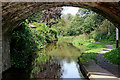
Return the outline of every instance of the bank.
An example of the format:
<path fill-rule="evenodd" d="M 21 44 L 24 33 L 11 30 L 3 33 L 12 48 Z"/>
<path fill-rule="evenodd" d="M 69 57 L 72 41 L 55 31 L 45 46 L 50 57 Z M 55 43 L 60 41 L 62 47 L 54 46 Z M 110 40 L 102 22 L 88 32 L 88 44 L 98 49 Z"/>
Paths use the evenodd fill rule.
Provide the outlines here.
<path fill-rule="evenodd" d="M 97 49 L 97 46 L 95 50 L 94 48 L 90 50 L 89 49 L 85 49 L 85 48 L 89 47 L 90 48 L 91 48 L 89 44 L 87 47 L 85 46 L 84 46 L 83 50 L 84 48 L 83 56 L 81 56 L 78 58 L 78 62 L 80 66 L 80 68 L 82 72 L 85 77 L 90 79 L 90 80 L 94 79 L 95 80 L 100 80 L 102 77 L 102 79 L 106 79 L 107 80 L 108 78 L 112 80 L 118 80 L 119 73 L 118 70 L 119 72 L 119 64 L 117 67 L 116 65 L 114 66 L 113 65 L 115 64 L 112 64 L 106 59 L 105 59 L 101 61 L 105 61 L 113 66 L 113 67 L 110 67 L 110 69 L 108 70 L 108 68 L 106 69 L 103 64 L 101 65 L 99 64 L 101 64 L 98 59 L 97 57 L 102 54 L 100 54 L 100 52 L 109 51 L 110 49 L 108 50 L 108 46 L 104 44 L 103 45 L 101 43 L 97 43 L 94 41 L 86 41 L 88 39 L 84 39 L 78 36 L 78 38 L 73 41 L 73 45 L 78 48 L 81 49 L 81 47 L 82 46 L 89 43 L 90 42 L 91 45 L 92 42 L 92 47 L 94 47 L 93 44 L 98 44 L 100 47 Z M 115 72 L 118 72 L 118 75 L 117 77 L 115 74 L 111 73 L 111 70 L 112 68 L 118 68 L 113 72 L 117 71 Z M 83 44 L 83 40 L 84 42 L 86 44 Z M 104 47 L 104 49 L 100 49 L 103 47 Z M 108 67 L 111 66 L 109 65 L 110 66 L 105 66 Z M 100 46 L 101 44 L 102 46 Z M 89 55 L 88 53 L 89 51 Z"/>

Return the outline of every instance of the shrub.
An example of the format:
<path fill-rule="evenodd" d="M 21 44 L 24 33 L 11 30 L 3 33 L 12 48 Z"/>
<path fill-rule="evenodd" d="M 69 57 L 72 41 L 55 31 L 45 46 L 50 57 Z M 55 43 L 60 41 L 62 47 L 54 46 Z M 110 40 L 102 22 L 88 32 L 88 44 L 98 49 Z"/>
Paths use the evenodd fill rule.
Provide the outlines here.
<path fill-rule="evenodd" d="M 47 44 L 47 42 L 53 42 L 54 38 L 54 36 L 53 36 L 54 34 L 57 39 L 57 32 L 54 30 L 49 31 L 49 27 L 46 26 L 45 23 L 35 23 L 37 22 L 31 23 L 31 24 L 37 27 L 35 28 L 31 28 L 26 21 L 24 22 L 23 23 L 23 24 L 13 31 L 11 39 L 11 43 L 10 47 L 11 51 L 11 63 L 13 67 L 21 68 L 25 68 L 31 64 L 32 57 L 36 56 L 32 53 L 44 47 L 45 44 Z"/>
<path fill-rule="evenodd" d="M 38 43 L 34 42 L 37 40 L 29 28 L 26 24 L 27 23 L 23 23 L 19 28 L 15 29 L 13 33 L 12 34 L 11 43 L 10 47 L 11 51 L 11 65 L 14 67 L 20 68 L 24 68 L 30 64 L 30 59 L 29 58 L 34 55 L 31 53 L 37 50 L 38 50 L 37 47 Z"/>
<path fill-rule="evenodd" d="M 120 64 L 120 48 L 116 48 L 118 49 L 111 50 L 111 51 L 104 54 L 104 57 L 108 60 L 114 64 Z"/>

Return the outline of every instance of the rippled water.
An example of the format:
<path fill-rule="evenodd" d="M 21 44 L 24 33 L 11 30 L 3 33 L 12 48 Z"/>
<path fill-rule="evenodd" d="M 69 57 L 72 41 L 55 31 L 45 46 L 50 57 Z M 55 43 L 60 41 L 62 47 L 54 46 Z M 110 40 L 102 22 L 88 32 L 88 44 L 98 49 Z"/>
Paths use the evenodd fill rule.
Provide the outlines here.
<path fill-rule="evenodd" d="M 67 43 L 67 42 L 63 40 L 61 41 L 57 41 L 59 42 L 49 44 L 44 48 L 41 50 L 35 53 L 38 55 L 36 57 L 32 63 L 34 63 L 30 66 L 32 66 L 32 69 L 30 71 L 26 72 L 27 70 L 28 69 L 24 70 L 14 69 L 10 69 L 3 74 L 3 80 L 19 80 L 17 79 L 22 80 L 39 79 L 44 79 L 44 78 L 48 79 L 61 78 L 61 79 L 70 78 L 74 79 L 74 78 L 78 79 L 77 78 L 83 78 L 80 70 L 79 69 L 79 65 L 77 63 L 77 57 L 80 56 L 80 50 L 74 47 L 71 43 Z M 79 79 L 81 80 L 83 79 Z"/>

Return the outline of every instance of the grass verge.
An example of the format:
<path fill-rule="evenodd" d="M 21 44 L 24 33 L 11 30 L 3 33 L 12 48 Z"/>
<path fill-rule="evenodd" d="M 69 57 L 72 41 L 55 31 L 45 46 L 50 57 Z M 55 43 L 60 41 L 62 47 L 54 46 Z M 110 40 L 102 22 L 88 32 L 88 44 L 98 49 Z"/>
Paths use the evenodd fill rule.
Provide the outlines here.
<path fill-rule="evenodd" d="M 86 37 L 88 36 L 83 35 L 79 35 L 81 36 L 78 36 L 74 38 L 72 43 L 75 47 L 79 48 L 82 52 L 92 52 L 96 53 L 102 50 L 105 50 L 106 49 L 106 45 L 98 43 L 91 43 L 91 40 Z"/>
<path fill-rule="evenodd" d="M 111 51 L 104 54 L 104 57 L 108 60 L 114 64 L 120 64 L 120 48 L 116 48 L 118 49 L 111 50 Z"/>
<path fill-rule="evenodd" d="M 115 49 L 116 47 L 116 41 L 104 40 L 99 40 L 98 42 L 104 43 L 108 43 L 114 46 Z M 119 41 L 119 47 L 120 45 L 120 39 Z"/>
<path fill-rule="evenodd" d="M 87 65 L 88 65 L 88 58 L 94 60 L 97 64 L 97 62 L 96 58 L 98 53 L 90 52 L 85 52 L 87 53 L 82 53 L 81 57 L 80 55 L 80 59 L 82 63 L 82 64 Z"/>
<path fill-rule="evenodd" d="M 94 40 L 90 40 L 86 35 L 82 35 L 74 37 L 72 44 L 76 47 L 80 49 L 82 53 L 81 57 L 80 58 L 80 59 L 83 64 L 87 64 L 87 58 L 91 59 L 95 61 L 97 63 L 96 57 L 99 51 L 105 50 L 106 49 L 106 45 L 98 43 L 94 43 L 93 44 Z M 92 42 L 91 43 L 91 41 L 92 41 Z"/>
<path fill-rule="evenodd" d="M 73 36 L 58 36 L 58 39 L 73 39 L 75 37 Z"/>

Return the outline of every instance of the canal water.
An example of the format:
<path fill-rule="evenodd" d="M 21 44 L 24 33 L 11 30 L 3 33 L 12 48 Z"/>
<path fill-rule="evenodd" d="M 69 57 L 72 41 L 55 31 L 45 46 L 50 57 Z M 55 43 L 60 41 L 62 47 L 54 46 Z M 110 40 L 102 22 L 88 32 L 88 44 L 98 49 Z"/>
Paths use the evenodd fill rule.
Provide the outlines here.
<path fill-rule="evenodd" d="M 78 58 L 81 54 L 80 55 L 80 50 L 76 48 L 70 43 L 69 44 L 67 40 L 61 40 L 57 41 L 58 42 L 48 44 L 47 46 L 39 51 L 38 51 L 33 54 L 37 54 L 36 55 L 32 63 L 31 68 L 30 70 L 24 69 L 26 70 L 11 68 L 13 69 L 10 69 L 3 74 L 3 76 L 2 80 L 28 80 L 32 79 L 36 80 L 47 79 L 56 79 L 54 78 L 58 79 L 58 78 L 63 80 L 66 79 L 70 79 L 70 78 L 74 80 L 75 79 L 83 80 L 83 76 L 79 68 L 78 62 Z"/>

